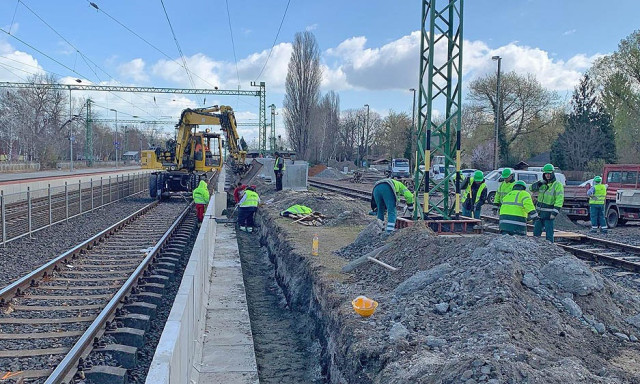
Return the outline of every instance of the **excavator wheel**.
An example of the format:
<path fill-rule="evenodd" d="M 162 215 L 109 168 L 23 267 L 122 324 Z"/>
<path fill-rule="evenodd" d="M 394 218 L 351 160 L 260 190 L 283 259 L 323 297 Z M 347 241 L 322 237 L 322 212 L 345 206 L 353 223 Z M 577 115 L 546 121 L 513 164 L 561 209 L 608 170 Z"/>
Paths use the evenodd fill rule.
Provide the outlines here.
<path fill-rule="evenodd" d="M 164 179 L 163 174 L 158 174 L 157 177 L 156 189 L 157 191 L 157 198 L 161 200 L 163 200 L 164 199 L 162 194 L 164 189 Z"/>
<path fill-rule="evenodd" d="M 158 175 L 156 174 L 152 174 L 150 175 L 149 176 L 149 193 L 150 197 L 155 199 L 157 196 L 157 183 Z"/>
<path fill-rule="evenodd" d="M 192 191 L 196 189 L 198 185 L 199 182 L 198 177 L 195 173 L 191 173 L 189 176 L 189 181 L 190 191 Z"/>

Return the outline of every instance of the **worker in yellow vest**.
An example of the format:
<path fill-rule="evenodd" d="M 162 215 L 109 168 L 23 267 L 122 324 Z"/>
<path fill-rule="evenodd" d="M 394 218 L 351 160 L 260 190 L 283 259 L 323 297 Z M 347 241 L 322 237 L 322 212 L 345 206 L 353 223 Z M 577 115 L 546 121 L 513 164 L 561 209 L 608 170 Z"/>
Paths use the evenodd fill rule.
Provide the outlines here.
<path fill-rule="evenodd" d="M 282 180 L 283 174 L 286 169 L 286 166 L 283 158 L 281 158 L 279 152 L 275 152 L 274 155 L 274 170 L 276 185 L 276 191 L 278 191 L 282 190 Z"/>
<path fill-rule="evenodd" d="M 606 234 L 608 229 L 604 214 L 607 190 L 607 185 L 602 183 L 602 179 L 599 175 L 593 178 L 594 184 L 588 191 L 587 196 L 589 197 L 590 217 L 592 225 L 591 232 L 596 232 L 600 227 L 601 233 Z"/>
<path fill-rule="evenodd" d="M 462 196 L 461 202 L 462 204 L 462 216 L 471 217 L 478 219 L 481 217 L 481 208 L 487 197 L 486 185 L 484 181 L 484 176 L 483 172 L 478 170 L 474 172 L 473 178 L 470 177 L 465 179 L 461 188 L 465 190 Z"/>
<path fill-rule="evenodd" d="M 506 194 L 502 199 L 499 215 L 499 229 L 502 234 L 521 235 L 526 236 L 527 232 L 527 219 L 535 220 L 539 218 L 533 203 L 530 193 L 526 191 L 526 184 L 522 181 L 518 181 L 514 183 L 511 191 Z"/>
<path fill-rule="evenodd" d="M 493 211 L 494 215 L 499 210 L 502 203 L 503 197 L 511 191 L 514 185 L 514 174 L 512 168 L 504 168 L 501 174 L 500 183 L 498 188 L 496 192 L 495 192 L 493 204 L 494 206 Z"/>
<path fill-rule="evenodd" d="M 254 215 L 257 210 L 260 200 L 258 193 L 256 191 L 256 185 L 252 185 L 247 187 L 238 205 L 238 222 L 241 231 L 252 232 L 254 225 Z"/>

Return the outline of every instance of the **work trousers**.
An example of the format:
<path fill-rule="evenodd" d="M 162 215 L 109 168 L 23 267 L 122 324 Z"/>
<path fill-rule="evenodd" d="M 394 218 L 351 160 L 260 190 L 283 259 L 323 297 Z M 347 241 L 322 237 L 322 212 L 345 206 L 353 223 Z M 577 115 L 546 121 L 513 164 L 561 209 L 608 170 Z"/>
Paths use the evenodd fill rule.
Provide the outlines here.
<path fill-rule="evenodd" d="M 395 230 L 395 225 L 397 217 L 396 204 L 396 198 L 395 193 L 389 185 L 385 183 L 382 183 L 374 187 L 373 191 L 373 195 L 377 208 L 377 218 L 384 222 L 386 210 L 388 213 L 388 219 L 386 227 L 386 232 L 391 232 Z"/>
<path fill-rule="evenodd" d="M 204 204 L 196 204 L 196 208 L 197 218 L 199 223 L 202 223 L 203 221 L 206 205 Z"/>
<path fill-rule="evenodd" d="M 603 232 L 606 232 L 608 228 L 605 219 L 604 209 L 605 210 L 604 204 L 590 204 L 590 218 L 592 226 L 592 230 L 597 230 L 599 226 Z"/>
<path fill-rule="evenodd" d="M 554 242 L 554 220 L 548 219 L 539 219 L 534 222 L 534 226 L 533 235 L 539 237 L 543 233 L 543 227 L 546 234 L 547 241 Z"/>
<path fill-rule="evenodd" d="M 463 203 L 462 210 L 462 215 L 468 217 L 472 217 L 476 219 L 480 219 L 481 217 L 481 208 L 472 211 L 469 209 L 465 208 L 464 204 Z M 472 215 L 473 213 L 473 217 Z"/>
<path fill-rule="evenodd" d="M 239 226 L 244 227 L 254 227 L 254 214 L 257 210 L 257 207 L 238 207 L 238 220 Z"/>
<path fill-rule="evenodd" d="M 275 175 L 276 187 L 276 191 L 278 191 L 282 190 L 282 182 L 283 172 L 281 171 L 274 171 Z"/>

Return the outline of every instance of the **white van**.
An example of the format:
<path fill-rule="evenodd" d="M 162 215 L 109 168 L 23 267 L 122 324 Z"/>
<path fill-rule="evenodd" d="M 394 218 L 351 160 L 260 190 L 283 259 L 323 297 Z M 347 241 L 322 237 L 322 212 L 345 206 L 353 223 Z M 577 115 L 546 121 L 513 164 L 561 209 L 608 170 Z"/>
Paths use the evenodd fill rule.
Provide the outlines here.
<path fill-rule="evenodd" d="M 485 181 L 487 192 L 487 203 L 493 203 L 495 195 L 500 183 L 501 173 L 504 168 L 502 168 L 489 172 L 485 177 Z M 515 181 L 522 180 L 527 184 L 527 190 L 530 190 L 531 184 L 542 179 L 543 172 L 539 171 L 525 170 L 513 170 Z M 561 173 L 555 172 L 556 179 L 563 185 L 566 185 L 566 177 Z"/>
<path fill-rule="evenodd" d="M 389 165 L 388 172 L 390 175 L 390 177 L 401 177 L 406 178 L 410 177 L 410 169 L 409 160 L 404 158 L 393 158 Z"/>

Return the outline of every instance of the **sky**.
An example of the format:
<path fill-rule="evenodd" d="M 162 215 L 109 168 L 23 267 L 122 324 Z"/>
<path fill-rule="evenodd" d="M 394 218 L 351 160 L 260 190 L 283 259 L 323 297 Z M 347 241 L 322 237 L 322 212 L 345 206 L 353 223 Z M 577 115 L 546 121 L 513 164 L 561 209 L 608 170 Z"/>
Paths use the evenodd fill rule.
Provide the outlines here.
<path fill-rule="evenodd" d="M 287 67 L 295 34 L 302 31 L 312 31 L 319 45 L 323 70 L 322 93 L 332 90 L 339 94 L 342 110 L 363 108 L 365 104 L 383 116 L 392 111 L 412 113 L 412 93 L 409 89 L 418 87 L 421 1 L 341 0 L 226 0 L 162 0 L 94 1 L 99 11 L 86 0 L 0 0 L 0 81 L 23 82 L 35 73 L 49 73 L 66 85 L 78 79 L 87 84 L 252 90 L 251 81 L 266 82 L 266 105 L 275 104 L 277 112 L 282 108 Z M 496 54 L 502 57 L 502 70 L 535 75 L 542 85 L 568 99 L 580 77 L 597 58 L 615 51 L 620 40 L 639 28 L 640 0 L 613 0 L 606 5 L 600 0 L 466 0 L 464 4 L 463 85 L 496 70 L 496 63 L 490 59 Z M 258 122 L 258 97 L 247 96 L 196 96 L 160 94 L 155 95 L 96 92 L 90 94 L 74 91 L 73 97 L 90 96 L 94 101 L 93 111 L 103 118 L 113 118 L 115 108 L 121 119 L 136 116 L 140 118 L 177 121 L 181 109 L 219 104 L 232 105 L 239 122 Z M 240 133 L 249 143 L 257 137 L 257 126 L 240 126 Z M 281 113 L 276 116 L 277 133 L 285 136 Z M 191 80 L 183 67 L 189 67 Z"/>

